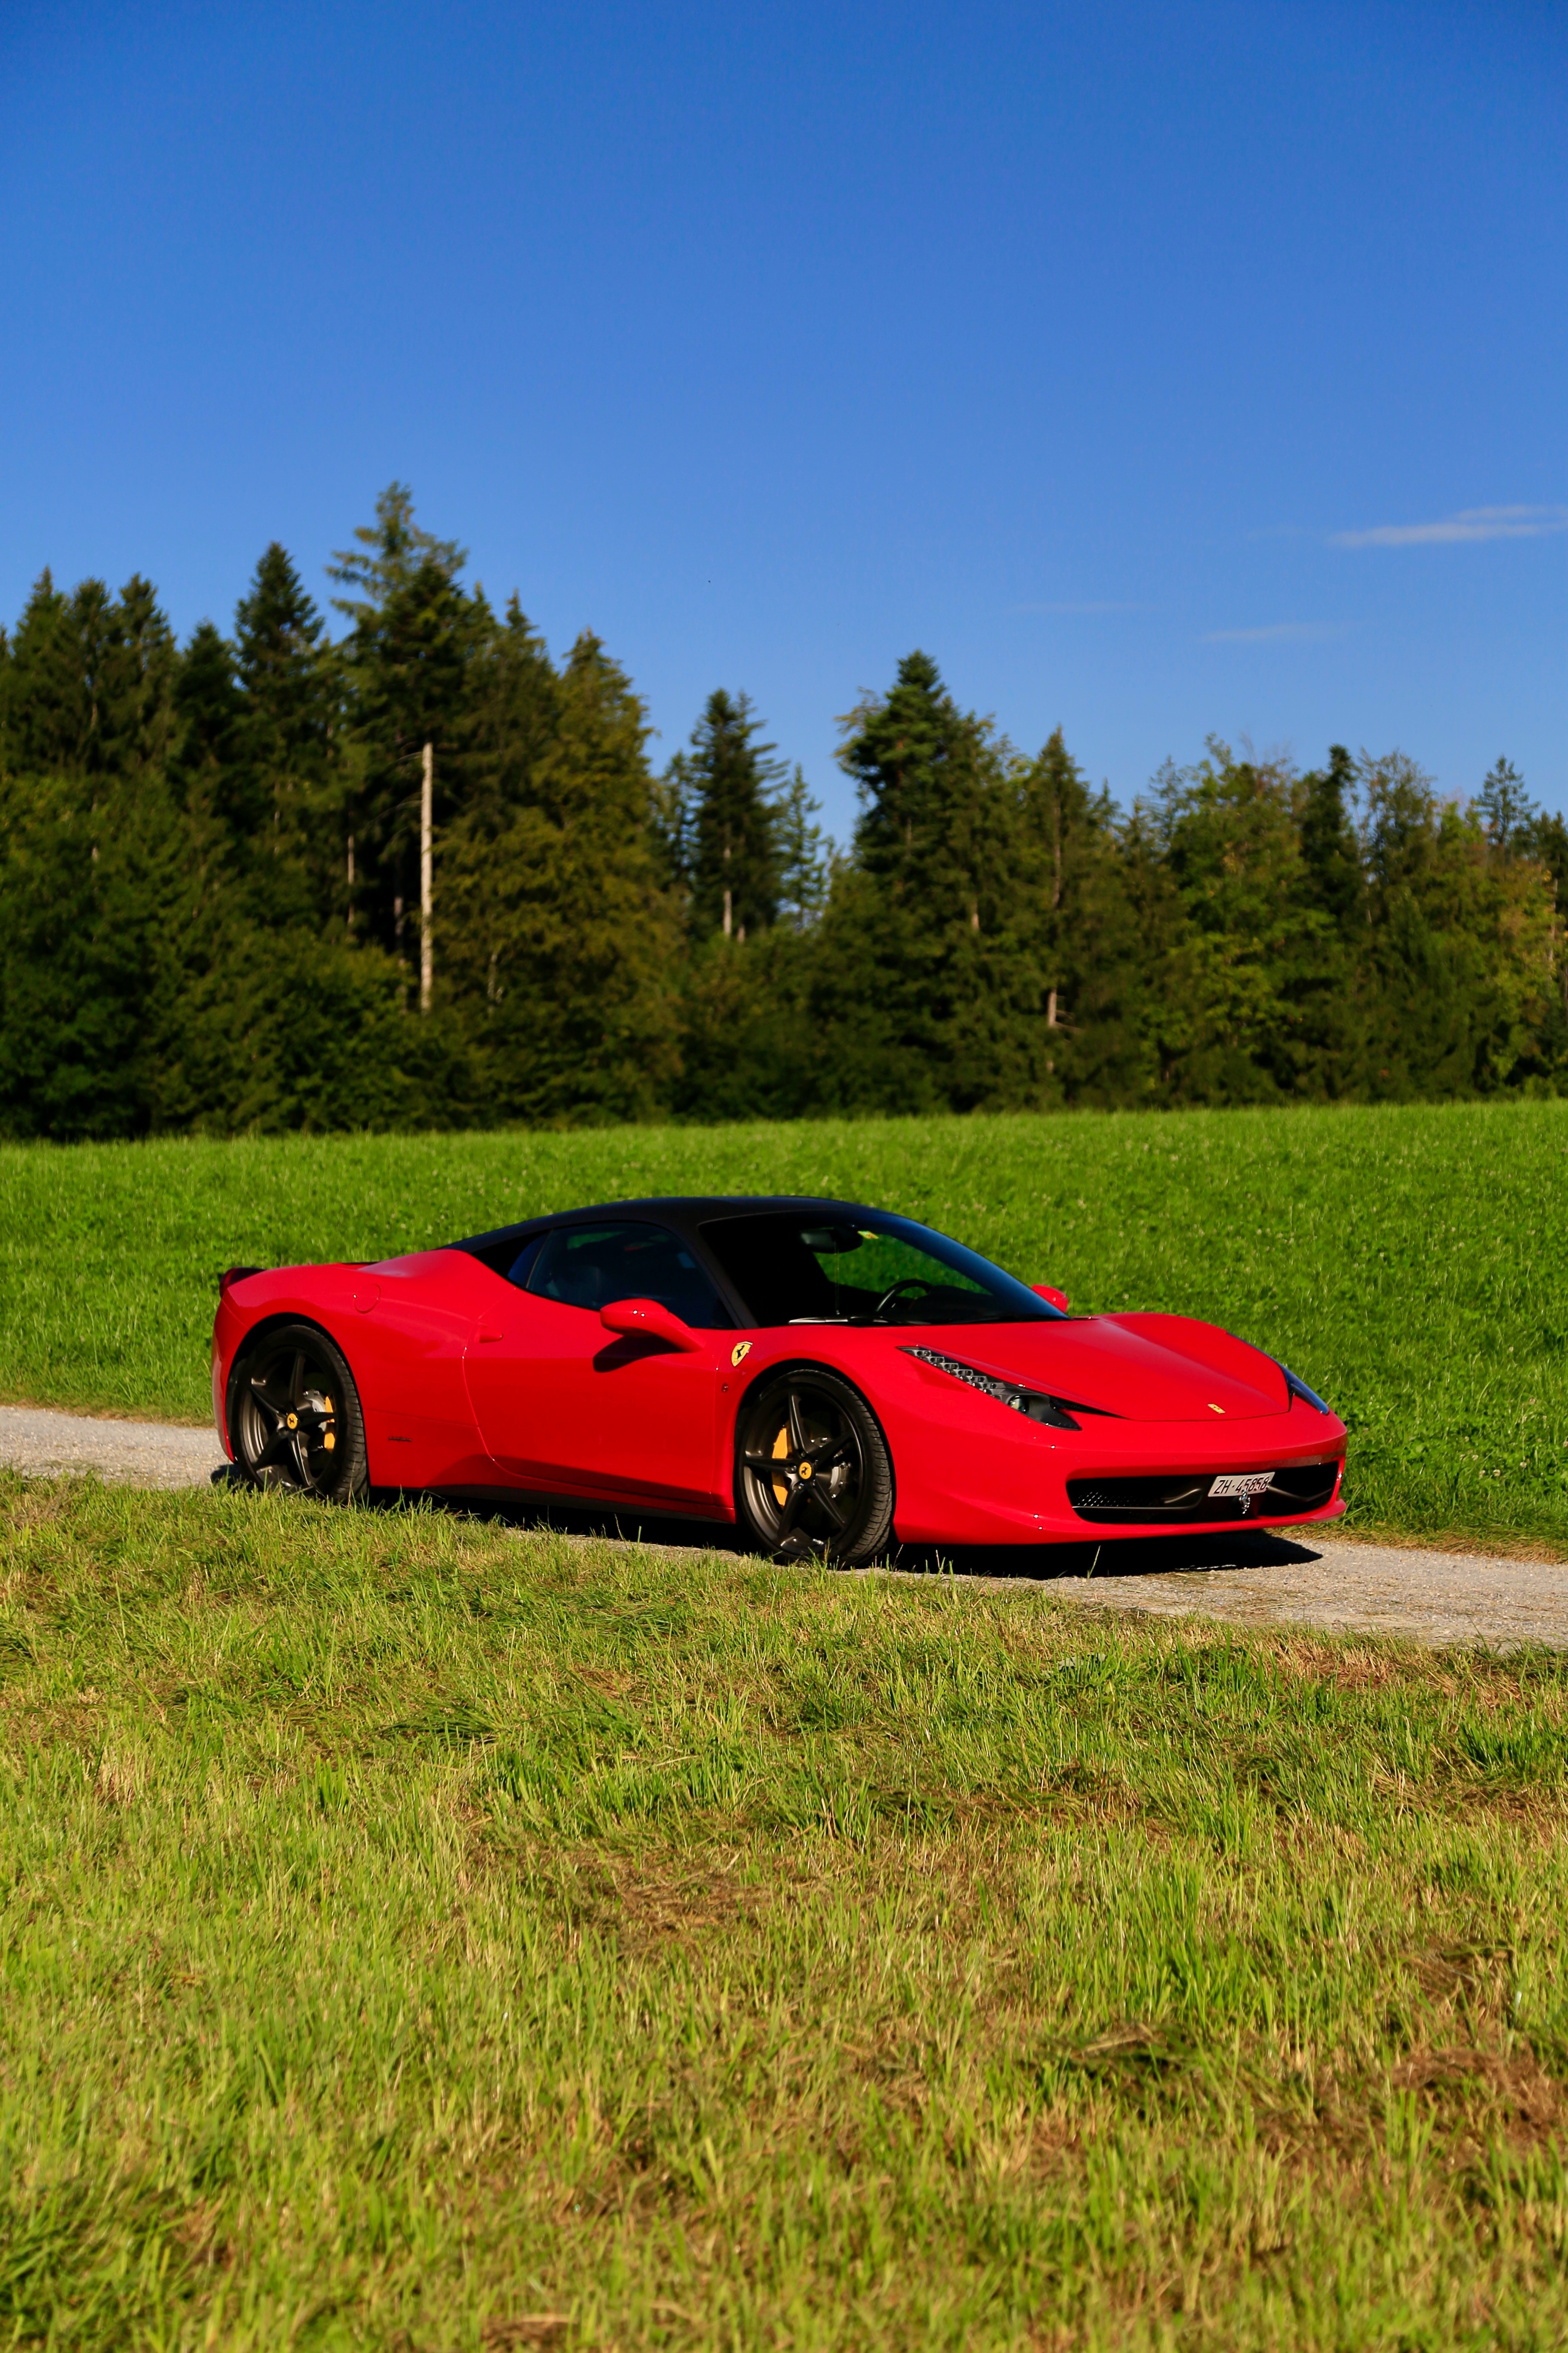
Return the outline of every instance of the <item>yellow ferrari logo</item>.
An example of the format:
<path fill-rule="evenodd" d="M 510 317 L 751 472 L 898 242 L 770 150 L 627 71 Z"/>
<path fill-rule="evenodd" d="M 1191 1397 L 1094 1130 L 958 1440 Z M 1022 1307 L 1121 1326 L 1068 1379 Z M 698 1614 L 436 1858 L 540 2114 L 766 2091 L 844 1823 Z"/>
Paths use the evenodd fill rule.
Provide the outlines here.
<path fill-rule="evenodd" d="M 745 1356 L 750 1353 L 752 1344 L 749 1342 L 741 1342 L 736 1345 L 731 1353 L 731 1360 L 732 1367 L 738 1367 Z"/>

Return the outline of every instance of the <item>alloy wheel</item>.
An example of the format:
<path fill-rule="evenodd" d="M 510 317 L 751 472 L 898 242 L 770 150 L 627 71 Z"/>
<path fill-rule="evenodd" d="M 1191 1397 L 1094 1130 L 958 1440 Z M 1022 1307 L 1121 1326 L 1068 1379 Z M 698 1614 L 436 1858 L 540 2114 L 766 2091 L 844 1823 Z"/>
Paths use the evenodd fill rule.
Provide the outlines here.
<path fill-rule="evenodd" d="M 324 1355 L 293 1340 L 257 1357 L 242 1380 L 237 1403 L 236 1453 L 241 1467 L 257 1484 L 324 1495 L 338 1487 L 342 1467 L 337 1456 L 343 1428 L 342 1382 Z"/>
<path fill-rule="evenodd" d="M 823 1388 L 804 1377 L 770 1386 L 750 1411 L 739 1468 L 751 1518 L 762 1538 L 776 1551 L 793 1556 L 814 1553 L 829 1557 L 852 1540 L 861 1515 L 866 1482 L 866 1451 L 854 1415 Z"/>

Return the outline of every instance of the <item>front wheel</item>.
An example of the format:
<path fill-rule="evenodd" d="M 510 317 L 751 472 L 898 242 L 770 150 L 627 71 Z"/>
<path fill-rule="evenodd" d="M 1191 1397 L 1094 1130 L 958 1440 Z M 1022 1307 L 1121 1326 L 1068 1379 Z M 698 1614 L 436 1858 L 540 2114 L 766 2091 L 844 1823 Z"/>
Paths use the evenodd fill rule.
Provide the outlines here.
<path fill-rule="evenodd" d="M 885 1440 L 874 1416 L 858 1391 L 831 1372 L 809 1366 L 780 1374 L 765 1382 L 742 1412 L 737 1430 L 736 1502 L 739 1522 L 763 1548 L 784 1558 L 815 1556 L 846 1566 L 864 1565 L 884 1550 L 891 1529 L 893 1476 Z"/>
<path fill-rule="evenodd" d="M 348 1503 L 362 1499 L 369 1488 L 363 1420 L 356 1388 L 345 1359 L 329 1337 L 313 1324 L 291 1324 L 269 1330 L 243 1353 L 233 1379 L 230 1429 L 237 1469 L 255 1487 L 302 1493 L 324 1501 Z"/>

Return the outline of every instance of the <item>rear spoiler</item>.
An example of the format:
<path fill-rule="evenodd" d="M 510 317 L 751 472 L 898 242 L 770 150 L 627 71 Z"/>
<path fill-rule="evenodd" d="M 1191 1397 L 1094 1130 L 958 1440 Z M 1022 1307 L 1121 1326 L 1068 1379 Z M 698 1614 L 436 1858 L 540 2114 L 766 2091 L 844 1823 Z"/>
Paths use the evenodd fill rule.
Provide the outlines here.
<path fill-rule="evenodd" d="M 218 1276 L 218 1291 L 221 1299 L 236 1282 L 267 1270 L 258 1266 L 249 1265 L 232 1265 L 226 1270 Z"/>

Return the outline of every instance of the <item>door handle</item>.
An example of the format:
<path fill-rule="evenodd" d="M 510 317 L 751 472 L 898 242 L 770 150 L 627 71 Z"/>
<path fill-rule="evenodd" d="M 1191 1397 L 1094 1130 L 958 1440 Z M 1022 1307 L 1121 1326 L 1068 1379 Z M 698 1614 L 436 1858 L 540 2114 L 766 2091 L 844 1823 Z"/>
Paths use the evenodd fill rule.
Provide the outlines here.
<path fill-rule="evenodd" d="M 494 1343 L 501 1341 L 504 1337 L 504 1333 L 498 1324 L 488 1317 L 481 1319 L 475 1336 L 479 1343 Z"/>

